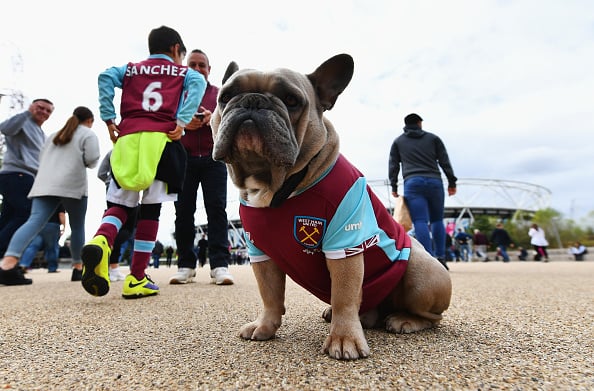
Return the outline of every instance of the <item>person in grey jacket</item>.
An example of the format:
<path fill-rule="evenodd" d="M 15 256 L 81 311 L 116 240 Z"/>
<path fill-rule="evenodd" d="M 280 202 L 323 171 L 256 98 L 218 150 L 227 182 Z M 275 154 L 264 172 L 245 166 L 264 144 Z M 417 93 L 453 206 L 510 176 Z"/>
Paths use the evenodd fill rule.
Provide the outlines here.
<path fill-rule="evenodd" d="M 443 221 L 444 213 L 444 188 L 439 167 L 444 171 L 448 181 L 448 194 L 452 197 L 456 192 L 456 178 L 444 144 L 438 136 L 422 129 L 422 119 L 419 115 L 412 113 L 405 117 L 404 133 L 395 139 L 390 150 L 389 161 L 389 178 L 392 189 L 392 195 L 398 198 L 398 178 L 402 164 L 402 175 L 404 182 L 404 195 L 414 227 L 415 237 L 431 255 L 435 257 L 447 268 L 445 261 L 445 229 Z"/>
<path fill-rule="evenodd" d="M 17 265 L 18 261 L 26 247 L 43 228 L 61 203 L 68 214 L 72 233 L 71 238 L 71 251 L 73 266 L 72 281 L 80 281 L 82 276 L 82 263 L 80 254 L 85 238 L 84 224 L 86 215 L 88 191 L 87 169 L 96 166 L 100 157 L 99 140 L 91 129 L 94 119 L 92 111 L 86 107 L 80 106 L 75 109 L 72 115 L 61 130 L 49 136 L 41 152 L 39 168 L 29 195 L 32 200 L 31 214 L 28 219 L 14 234 L 0 264 L 0 284 L 9 285 L 18 285 L 31 284 L 32 280 L 24 277 L 21 270 Z"/>
<path fill-rule="evenodd" d="M 30 214 L 31 208 L 31 201 L 27 196 L 30 190 L 39 166 L 39 155 L 45 140 L 45 134 L 41 127 L 50 116 L 54 109 L 53 103 L 46 99 L 42 98 L 34 100 L 26 111 L 15 115 L 0 124 L 0 132 L 4 135 L 6 150 L 3 157 L 2 166 L 0 170 L 0 193 L 2 197 L 2 210 L 0 214 L 0 256 L 3 256 L 10 240 L 15 231 L 26 221 Z"/>

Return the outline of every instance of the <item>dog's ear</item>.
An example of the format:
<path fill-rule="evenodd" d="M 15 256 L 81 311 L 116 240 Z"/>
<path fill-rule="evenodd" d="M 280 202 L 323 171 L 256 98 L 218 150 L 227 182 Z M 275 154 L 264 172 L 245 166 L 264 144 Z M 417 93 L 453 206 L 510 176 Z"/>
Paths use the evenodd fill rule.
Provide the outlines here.
<path fill-rule="evenodd" d="M 354 68 L 354 62 L 352 57 L 347 54 L 339 54 L 329 59 L 322 64 L 312 73 L 307 76 L 314 88 L 318 97 L 323 110 L 330 110 L 334 105 L 338 96 L 342 93 L 349 83 L 352 77 Z"/>
<path fill-rule="evenodd" d="M 231 61 L 228 66 L 223 77 L 222 81 L 223 85 L 231 75 L 237 71 L 238 71 L 239 68 L 236 62 L 232 61 Z"/>

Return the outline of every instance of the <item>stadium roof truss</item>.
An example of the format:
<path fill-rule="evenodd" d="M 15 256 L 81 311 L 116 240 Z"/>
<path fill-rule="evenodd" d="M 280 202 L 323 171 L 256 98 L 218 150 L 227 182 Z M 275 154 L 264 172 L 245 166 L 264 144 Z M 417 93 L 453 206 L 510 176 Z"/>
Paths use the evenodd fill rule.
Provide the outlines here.
<path fill-rule="evenodd" d="M 474 215 L 490 215 L 505 218 L 513 217 L 517 211 L 535 212 L 549 207 L 551 199 L 551 191 L 543 186 L 520 181 L 493 179 L 464 178 L 457 181 L 457 192 L 455 196 L 445 198 L 445 217 L 452 218 L 459 220 L 467 216 L 474 221 Z M 375 180 L 368 183 L 390 211 L 393 207 L 393 198 L 388 180 Z M 404 187 L 399 183 L 399 188 Z M 444 185 L 448 181 L 444 179 Z"/>

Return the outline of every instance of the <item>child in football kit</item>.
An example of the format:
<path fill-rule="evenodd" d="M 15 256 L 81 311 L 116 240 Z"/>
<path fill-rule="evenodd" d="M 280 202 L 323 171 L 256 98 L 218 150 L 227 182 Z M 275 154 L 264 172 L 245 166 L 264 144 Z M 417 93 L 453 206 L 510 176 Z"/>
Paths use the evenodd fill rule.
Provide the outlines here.
<path fill-rule="evenodd" d="M 123 298 L 138 298 L 157 294 L 159 289 L 145 273 L 156 240 L 162 203 L 175 200 L 183 184 L 186 160 L 186 154 L 180 142 L 184 127 L 192 118 L 205 92 L 206 82 L 201 74 L 181 64 L 187 52 L 180 35 L 170 27 L 162 26 L 151 31 L 148 37 L 149 56 L 145 61 L 109 68 L 100 74 L 98 79 L 100 111 L 101 119 L 105 121 L 114 146 L 111 157 L 112 177 L 106 196 L 108 208 L 94 237 L 83 249 L 81 256 L 84 266 L 82 285 L 90 295 L 102 296 L 108 293 L 110 285 L 109 272 L 109 257 L 116 235 L 126 220 L 130 210 L 140 204 L 130 271 L 124 282 L 122 294 Z M 116 114 L 113 102 L 116 87 L 121 88 L 120 123 L 115 123 Z"/>

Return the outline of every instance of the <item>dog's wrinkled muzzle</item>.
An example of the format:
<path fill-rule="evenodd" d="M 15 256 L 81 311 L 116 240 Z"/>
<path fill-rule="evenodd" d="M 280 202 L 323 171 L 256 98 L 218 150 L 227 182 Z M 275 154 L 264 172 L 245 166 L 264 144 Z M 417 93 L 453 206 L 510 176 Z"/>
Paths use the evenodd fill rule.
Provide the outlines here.
<path fill-rule="evenodd" d="M 235 162 L 244 162 L 246 157 L 250 159 L 264 160 L 275 166 L 289 167 L 294 165 L 298 155 L 299 149 L 296 139 L 291 128 L 288 115 L 284 116 L 275 111 L 272 104 L 264 104 L 261 98 L 255 100 L 253 93 L 238 101 L 234 106 L 228 105 L 224 110 L 216 137 L 213 153 L 213 158 L 231 164 Z"/>

